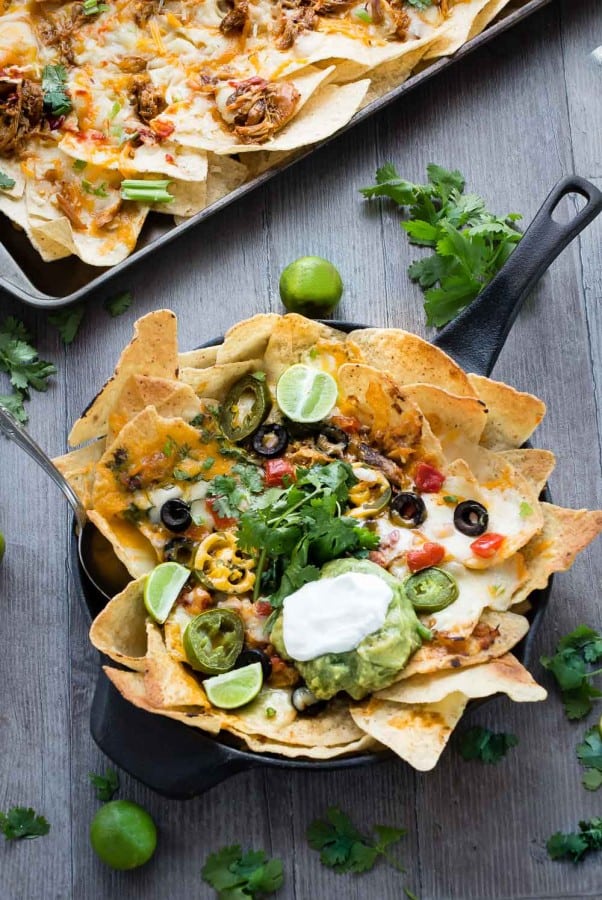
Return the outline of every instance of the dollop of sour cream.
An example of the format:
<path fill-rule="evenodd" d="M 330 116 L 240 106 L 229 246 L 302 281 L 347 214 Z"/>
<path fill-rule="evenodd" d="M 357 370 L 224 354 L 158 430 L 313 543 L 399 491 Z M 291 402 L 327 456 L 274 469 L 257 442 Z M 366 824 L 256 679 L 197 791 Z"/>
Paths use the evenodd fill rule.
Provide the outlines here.
<path fill-rule="evenodd" d="M 283 640 L 287 652 L 294 660 L 305 662 L 331 652 L 344 652 L 355 649 L 365 637 L 381 628 L 384 623 L 393 592 L 389 585 L 377 575 L 349 572 L 334 577 L 321 579 L 305 585 L 285 599 L 283 605 Z"/>

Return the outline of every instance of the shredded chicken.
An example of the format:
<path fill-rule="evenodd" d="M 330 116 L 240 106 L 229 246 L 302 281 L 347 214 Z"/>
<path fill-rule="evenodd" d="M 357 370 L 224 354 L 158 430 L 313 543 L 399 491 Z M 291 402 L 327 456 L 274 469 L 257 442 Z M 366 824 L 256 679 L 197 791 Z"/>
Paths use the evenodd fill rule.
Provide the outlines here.
<path fill-rule="evenodd" d="M 94 216 L 94 225 L 98 228 L 102 228 L 111 222 L 120 211 L 122 204 L 121 197 L 118 196 L 113 203 L 107 206 Z"/>
<path fill-rule="evenodd" d="M 63 61 L 71 64 L 75 63 L 74 50 L 72 43 L 73 33 L 87 20 L 81 3 L 69 3 L 62 6 L 60 10 L 53 14 L 47 12 L 45 21 L 40 21 L 37 29 L 40 40 L 47 46 L 56 47 Z"/>
<path fill-rule="evenodd" d="M 6 81 L 0 81 L 0 154 L 4 155 L 15 154 L 20 150 L 27 138 L 41 122 L 43 114 L 43 93 L 40 85 L 25 78 L 22 82 Z"/>
<path fill-rule="evenodd" d="M 69 220 L 72 226 L 77 230 L 85 230 L 85 226 L 80 216 L 81 204 L 77 192 L 73 185 L 68 184 L 64 184 L 60 192 L 56 194 L 55 199 L 56 204 Z"/>
<path fill-rule="evenodd" d="M 363 443 L 353 446 L 362 460 L 372 466 L 381 470 L 393 484 L 400 486 L 404 486 L 407 479 L 399 466 L 390 459 L 377 451 L 367 444 Z"/>
<path fill-rule="evenodd" d="M 304 31 L 311 30 L 315 27 L 316 17 L 316 11 L 313 6 L 310 5 L 300 8 L 288 14 L 283 13 L 280 19 L 276 40 L 276 47 L 280 50 L 287 50 L 293 45 L 298 35 Z"/>
<path fill-rule="evenodd" d="M 234 2 L 234 5 L 221 21 L 219 28 L 223 35 L 228 35 L 242 33 L 249 21 L 248 16 L 248 0 L 240 0 L 240 2 Z"/>
<path fill-rule="evenodd" d="M 148 123 L 162 112 L 166 108 L 167 104 L 161 90 L 153 84 L 150 77 L 147 73 L 143 73 L 134 76 L 132 80 L 132 97 L 133 103 L 138 115 L 143 122 Z"/>
<path fill-rule="evenodd" d="M 136 0 L 133 5 L 133 12 L 135 21 L 140 27 L 144 27 L 148 22 L 151 17 L 157 14 L 161 11 L 163 4 L 163 0 Z"/>
<path fill-rule="evenodd" d="M 117 63 L 120 70 L 126 73 L 133 74 L 137 74 L 145 71 L 148 61 L 146 58 L 138 56 L 125 56 Z"/>
<path fill-rule="evenodd" d="M 234 114 L 234 133 L 245 143 L 260 143 L 267 140 L 290 120 L 294 114 L 301 95 L 291 82 L 268 82 L 259 77 L 253 77 L 238 84 L 233 94 L 228 97 L 226 104 L 228 112 Z"/>

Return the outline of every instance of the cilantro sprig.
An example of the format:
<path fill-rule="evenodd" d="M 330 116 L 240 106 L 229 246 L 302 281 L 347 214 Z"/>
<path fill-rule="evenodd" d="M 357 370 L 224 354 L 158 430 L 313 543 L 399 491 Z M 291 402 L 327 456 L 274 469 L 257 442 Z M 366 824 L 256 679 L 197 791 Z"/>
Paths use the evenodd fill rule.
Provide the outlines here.
<path fill-rule="evenodd" d="M 580 625 L 558 642 L 554 656 L 541 656 L 541 664 L 553 674 L 560 688 L 562 700 L 567 717 L 572 720 L 582 719 L 592 711 L 592 701 L 602 697 L 602 691 L 592 685 L 591 679 L 602 673 L 602 669 L 592 670 L 587 667 L 602 660 L 602 634 L 587 625 Z"/>
<path fill-rule="evenodd" d="M 94 788 L 97 799 L 104 802 L 109 802 L 119 789 L 120 785 L 119 777 L 115 771 L 108 768 L 104 776 L 92 772 L 88 773 L 89 779 Z"/>
<path fill-rule="evenodd" d="M 5 813 L 0 812 L 0 831 L 7 840 L 31 839 L 46 835 L 50 831 L 50 826 L 46 819 L 42 816 L 37 814 L 32 808 L 18 807 L 13 807 Z"/>
<path fill-rule="evenodd" d="M 598 790 L 602 785 L 602 735 L 599 726 L 597 725 L 587 731 L 582 742 L 578 745 L 576 750 L 579 761 L 587 770 L 582 779 L 583 786 L 588 790 L 593 791 Z"/>
<path fill-rule="evenodd" d="M 67 77 L 67 69 L 62 65 L 47 65 L 43 67 L 42 78 L 42 82 L 43 100 L 45 108 L 51 115 L 56 117 L 68 114 L 72 108 L 72 104 L 66 87 Z"/>
<path fill-rule="evenodd" d="M 546 846 L 550 858 L 554 860 L 569 859 L 576 863 L 580 862 L 589 852 L 602 849 L 602 817 L 596 817 L 588 821 L 579 821 L 579 831 L 568 833 L 557 832 L 548 839 Z"/>
<path fill-rule="evenodd" d="M 409 207 L 409 218 L 401 223 L 412 244 L 432 248 L 435 253 L 412 263 L 408 271 L 410 278 L 419 283 L 424 292 L 427 324 L 441 327 L 450 321 L 472 302 L 503 266 L 522 236 L 514 224 L 521 216 L 514 213 L 502 218 L 487 210 L 484 200 L 476 194 L 464 194 L 465 178 L 458 170 L 450 171 L 434 164 L 427 166 L 428 184 L 416 184 L 400 178 L 393 164 L 387 163 L 376 171 L 376 185 L 360 189 L 365 198 L 388 197 L 402 207 Z M 414 2 L 418 8 L 426 8 L 421 2 Z"/>
<path fill-rule="evenodd" d="M 219 900 L 240 900 L 263 897 L 276 892 L 283 884 L 283 865 L 280 859 L 269 859 L 263 851 L 248 851 L 243 853 L 240 845 L 229 846 L 209 855 L 201 872 L 204 881 L 217 890 Z"/>
<path fill-rule="evenodd" d="M 28 422 L 23 401 L 29 399 L 31 389 L 44 392 L 48 389 L 48 378 L 56 372 L 56 366 L 39 358 L 38 352 L 31 344 L 31 338 L 23 323 L 13 317 L 8 317 L 0 328 L 0 371 L 8 374 L 13 390 L 12 394 L 0 396 L 0 405 L 7 409 L 22 423 Z"/>
<path fill-rule="evenodd" d="M 48 316 L 49 322 L 57 328 L 60 336 L 64 344 L 69 345 L 74 341 L 87 309 L 83 303 L 78 303 L 66 308 L 58 310 Z"/>
<path fill-rule="evenodd" d="M 0 170 L 0 189 L 11 190 L 15 185 L 15 180 Z"/>
<path fill-rule="evenodd" d="M 132 304 L 133 298 L 130 291 L 124 291 L 105 300 L 103 304 L 104 308 L 112 318 L 118 317 L 126 312 Z"/>
<path fill-rule="evenodd" d="M 507 754 L 508 750 L 518 744 L 518 739 L 515 735 L 508 733 L 495 733 L 486 728 L 479 726 L 474 726 L 465 731 L 460 737 L 458 747 L 460 755 L 466 760 L 479 760 L 485 763 L 496 764 Z"/>
<path fill-rule="evenodd" d="M 387 854 L 388 848 L 407 834 L 407 830 L 378 825 L 374 826 L 377 840 L 372 840 L 358 831 L 346 814 L 337 807 L 331 807 L 327 811 L 325 820 L 317 819 L 310 824 L 306 832 L 307 840 L 311 848 L 319 851 L 321 863 L 339 874 L 348 873 L 361 873 L 371 870 L 381 856 L 400 872 L 405 872 L 404 868 Z"/>

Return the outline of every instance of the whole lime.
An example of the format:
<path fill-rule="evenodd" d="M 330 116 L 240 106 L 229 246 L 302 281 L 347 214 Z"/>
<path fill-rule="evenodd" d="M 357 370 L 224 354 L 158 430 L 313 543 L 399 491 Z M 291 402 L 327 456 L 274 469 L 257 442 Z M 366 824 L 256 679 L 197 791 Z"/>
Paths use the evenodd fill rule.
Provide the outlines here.
<path fill-rule="evenodd" d="M 336 307 L 343 293 L 343 283 L 339 272 L 331 262 L 318 256 L 305 256 L 298 259 L 288 265 L 281 274 L 279 285 L 281 299 L 287 310 L 309 316 L 329 313 Z"/>
<path fill-rule="evenodd" d="M 143 865 L 150 860 L 156 848 L 157 840 L 157 831 L 153 820 L 146 810 L 131 801 L 117 800 L 103 805 L 96 814 L 90 826 L 90 839 L 92 847 L 101 860 L 113 869 L 122 870 L 132 869 Z"/>

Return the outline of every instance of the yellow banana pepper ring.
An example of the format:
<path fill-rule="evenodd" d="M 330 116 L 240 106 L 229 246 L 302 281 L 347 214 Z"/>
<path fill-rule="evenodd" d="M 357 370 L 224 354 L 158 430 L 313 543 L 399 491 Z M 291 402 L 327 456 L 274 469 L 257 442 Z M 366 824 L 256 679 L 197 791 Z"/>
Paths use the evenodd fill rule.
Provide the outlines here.
<path fill-rule="evenodd" d="M 392 493 L 390 485 L 384 474 L 379 471 L 361 466 L 354 466 L 354 473 L 359 482 L 349 489 L 349 502 L 353 509 L 349 511 L 348 515 L 357 518 L 369 518 L 376 515 L 385 508 L 391 499 Z"/>
<path fill-rule="evenodd" d="M 226 593 L 244 593 L 252 590 L 255 582 L 255 575 L 252 570 L 255 564 L 253 559 L 242 554 L 237 545 L 234 535 L 228 532 L 214 532 L 203 539 L 198 548 L 194 561 L 195 572 L 200 582 L 209 589 Z"/>

